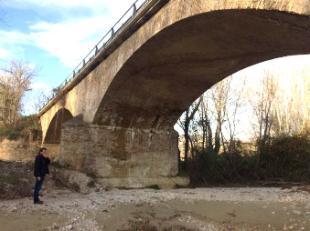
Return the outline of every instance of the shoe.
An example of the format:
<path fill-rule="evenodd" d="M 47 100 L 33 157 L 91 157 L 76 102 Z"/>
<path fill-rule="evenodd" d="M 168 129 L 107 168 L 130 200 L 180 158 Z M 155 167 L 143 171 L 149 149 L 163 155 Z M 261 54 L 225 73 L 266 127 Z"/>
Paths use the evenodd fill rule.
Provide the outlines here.
<path fill-rule="evenodd" d="M 42 201 L 36 201 L 38 202 L 34 202 L 34 204 L 44 204 L 44 202 Z"/>

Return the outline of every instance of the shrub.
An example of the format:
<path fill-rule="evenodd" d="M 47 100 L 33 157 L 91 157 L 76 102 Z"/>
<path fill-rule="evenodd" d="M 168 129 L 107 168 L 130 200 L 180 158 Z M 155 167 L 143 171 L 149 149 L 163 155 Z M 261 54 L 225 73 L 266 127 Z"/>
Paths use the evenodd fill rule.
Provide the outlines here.
<path fill-rule="evenodd" d="M 210 151 L 203 151 L 197 152 L 194 159 L 188 160 L 188 172 L 193 186 L 202 186 L 210 184 L 214 185 L 223 184 L 238 184 L 253 183 L 262 180 L 310 182 L 310 141 L 309 136 L 283 136 L 272 139 L 269 145 L 264 148 L 262 154 L 255 153 L 252 155 L 242 155 L 240 151 L 236 151 L 232 153 L 217 154 Z"/>
<path fill-rule="evenodd" d="M 264 170 L 263 178 L 280 178 L 287 181 L 310 181 L 310 139 L 306 136 L 281 136 L 271 140 L 271 144 L 265 148 L 263 153 L 261 153 L 260 167 Z"/>

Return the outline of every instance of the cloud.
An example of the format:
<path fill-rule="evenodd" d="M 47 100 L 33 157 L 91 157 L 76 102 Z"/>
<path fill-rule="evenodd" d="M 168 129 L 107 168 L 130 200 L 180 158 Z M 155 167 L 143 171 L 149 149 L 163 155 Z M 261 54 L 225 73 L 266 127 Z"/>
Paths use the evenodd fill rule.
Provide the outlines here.
<path fill-rule="evenodd" d="M 103 15 L 110 16 L 115 17 L 113 16 L 119 17 L 133 4 L 135 0 L 86 0 L 88 1 L 82 0 L 7 0 L 9 1 L 4 1 L 4 5 L 13 8 L 20 8 L 24 9 L 29 10 L 33 13 L 39 12 L 40 13 L 53 10 L 57 11 L 61 11 L 66 10 L 69 18 L 75 18 L 74 11 L 71 15 L 71 9 L 77 10 L 79 9 L 90 10 L 93 14 L 90 16 L 99 15 Z M 139 0 L 138 2 L 139 4 L 147 0 Z"/>
<path fill-rule="evenodd" d="M 34 6 L 53 7 L 51 6 L 58 7 L 82 7 L 95 8 L 99 6 L 103 6 L 107 8 L 116 7 L 120 8 L 119 7 L 123 5 L 128 5 L 132 4 L 136 0 L 112 0 L 114 1 L 108 0 L 86 0 L 88 1 L 82 0 L 12 0 L 5 2 L 7 5 L 14 6 L 19 6 L 21 5 L 30 6 L 36 5 Z M 144 0 L 139 0 L 140 3 Z"/>
<path fill-rule="evenodd" d="M 25 33 L 17 31 L 11 30 L 13 31 L 8 31 L 0 30 L 0 44 L 3 46 L 9 44 L 14 44 L 17 42 L 20 44 L 26 44 L 30 42 L 30 36 Z"/>
<path fill-rule="evenodd" d="M 43 1 L 33 0 L 15 0 L 8 2 L 11 6 L 38 7 L 42 7 L 51 8 L 55 7 L 62 8 L 70 8 L 75 7 L 91 9 L 92 15 L 75 17 L 73 16 L 69 16 L 58 22 L 38 21 L 27 27 L 28 33 L 24 33 L 17 31 L 0 31 L 0 48 L 4 49 L 5 44 L 10 43 L 16 46 L 33 45 L 45 51 L 51 55 L 57 58 L 66 66 L 72 68 L 78 64 L 84 57 L 95 45 L 101 38 L 112 26 L 122 14 L 130 5 L 132 1 L 130 0 L 116 0 L 112 1 L 108 0 L 91 0 L 87 1 L 81 0 L 47 0 Z M 5 54 L 3 50 L 1 58 Z"/>
<path fill-rule="evenodd" d="M 22 47 L 27 44 L 31 43 L 31 38 L 27 34 L 17 31 L 6 31 L 0 30 L 0 60 L 6 61 L 9 59 L 13 59 L 17 57 L 20 58 L 23 56 L 23 51 Z"/>
<path fill-rule="evenodd" d="M 65 66 L 72 67 L 78 64 L 82 59 L 101 37 L 105 31 L 107 31 L 111 22 L 109 18 L 104 16 L 97 16 L 97 17 L 77 19 L 78 20 L 68 20 L 64 22 L 58 23 L 38 22 L 40 23 L 35 24 L 30 27 L 32 39 L 37 46 L 52 55 L 58 58 Z"/>
<path fill-rule="evenodd" d="M 40 80 L 32 83 L 30 87 L 31 91 L 27 91 L 24 96 L 23 99 L 23 105 L 22 110 L 25 115 L 34 114 L 36 114 L 38 111 L 41 104 L 40 102 L 48 96 L 52 89 L 48 84 Z"/>
<path fill-rule="evenodd" d="M 11 57 L 12 57 L 12 53 L 8 50 L 4 48 L 1 48 L 0 46 L 0 59 L 7 59 Z"/>
<path fill-rule="evenodd" d="M 51 87 L 46 83 L 41 81 L 37 81 L 37 82 L 32 83 L 30 88 L 33 90 L 37 90 L 45 92 L 47 92 L 51 90 Z"/>
<path fill-rule="evenodd" d="M 6 4 L 17 7 L 23 6 L 26 7 L 26 6 L 33 5 L 45 7 L 50 7 L 54 6 L 59 7 L 86 7 L 88 6 L 102 4 L 100 3 L 104 1 L 98 0 L 87 0 L 89 1 L 81 0 L 12 0 Z"/>

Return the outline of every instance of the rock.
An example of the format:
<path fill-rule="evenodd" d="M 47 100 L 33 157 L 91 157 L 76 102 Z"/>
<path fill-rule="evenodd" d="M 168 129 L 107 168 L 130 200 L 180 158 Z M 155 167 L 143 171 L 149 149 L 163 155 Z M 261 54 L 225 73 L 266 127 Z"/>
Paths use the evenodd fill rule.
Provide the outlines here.
<path fill-rule="evenodd" d="M 10 212 L 13 212 L 11 213 L 16 212 L 17 212 L 17 208 L 16 207 L 12 207 L 10 210 Z"/>
<path fill-rule="evenodd" d="M 90 193 L 90 192 L 94 191 L 95 188 L 88 186 L 95 184 L 93 178 L 89 177 L 85 174 L 81 172 L 71 170 L 61 169 L 55 169 L 53 172 L 53 177 L 56 182 L 73 190 L 74 191 L 84 194 Z"/>
<path fill-rule="evenodd" d="M 55 222 L 52 226 L 53 231 L 54 230 L 58 230 L 60 228 Z"/>
<path fill-rule="evenodd" d="M 297 210 L 293 210 L 292 212 L 297 215 L 301 215 L 301 212 Z"/>
<path fill-rule="evenodd" d="M 126 178 L 102 178 L 98 179 L 98 184 L 107 189 L 114 188 L 114 187 L 129 188 L 142 188 L 163 189 L 170 189 L 178 187 L 184 187 L 188 185 L 190 180 L 186 177 L 164 177 L 150 178 L 146 178 L 140 177 L 142 178 L 132 177 L 128 177 Z"/>

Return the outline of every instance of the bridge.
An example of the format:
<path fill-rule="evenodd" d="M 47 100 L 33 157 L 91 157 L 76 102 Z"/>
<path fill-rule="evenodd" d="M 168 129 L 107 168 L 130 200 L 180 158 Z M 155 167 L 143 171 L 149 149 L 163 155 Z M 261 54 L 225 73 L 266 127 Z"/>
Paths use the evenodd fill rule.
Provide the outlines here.
<path fill-rule="evenodd" d="M 182 179 L 176 177 L 178 173 L 178 136 L 173 127 L 177 120 L 190 104 L 206 90 L 224 78 L 248 66 L 278 57 L 310 53 L 310 0 L 154 0 L 145 0 L 136 2 L 95 47 L 74 71 L 39 113 L 43 135 L 43 144 L 58 152 L 57 157 L 73 169 L 96 175 L 102 184 L 118 187 L 140 187 L 157 184 L 163 186 L 182 183 Z"/>

